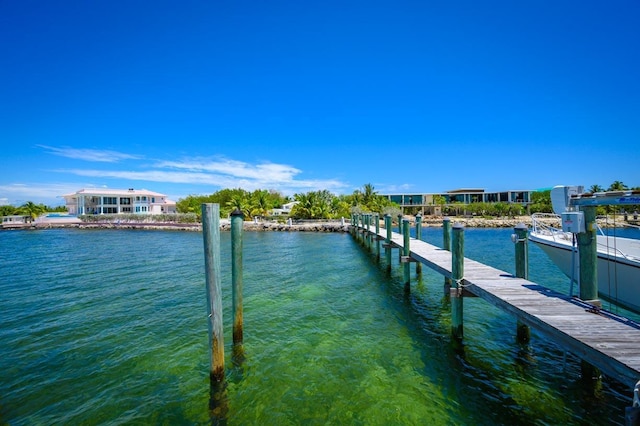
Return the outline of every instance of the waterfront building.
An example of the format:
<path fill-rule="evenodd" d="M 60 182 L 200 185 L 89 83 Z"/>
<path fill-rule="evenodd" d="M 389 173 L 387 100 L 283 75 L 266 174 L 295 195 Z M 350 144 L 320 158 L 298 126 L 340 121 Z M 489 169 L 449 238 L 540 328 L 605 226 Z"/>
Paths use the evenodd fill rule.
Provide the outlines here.
<path fill-rule="evenodd" d="M 282 205 L 281 208 L 276 208 L 271 210 L 270 214 L 273 216 L 288 216 L 295 205 L 299 203 L 298 201 L 294 201 Z"/>
<path fill-rule="evenodd" d="M 167 214 L 176 213 L 176 203 L 168 199 L 166 195 L 150 191 L 144 189 L 138 190 L 131 188 L 126 190 L 92 188 L 88 189 L 83 189 L 71 194 L 63 195 L 69 215 L 109 214 L 140 214 L 144 215 L 159 214 Z"/>
<path fill-rule="evenodd" d="M 446 207 L 465 205 L 476 203 L 493 203 L 520 204 L 526 208 L 531 203 L 531 198 L 532 190 L 511 190 L 496 192 L 485 192 L 485 190 L 480 188 L 463 188 L 449 191 L 442 193 L 420 193 L 398 194 L 381 194 L 382 196 L 399 205 L 403 212 L 407 209 L 411 209 L 425 215 L 440 215 Z"/>
<path fill-rule="evenodd" d="M 31 226 L 33 221 L 32 217 L 28 215 L 10 215 L 6 216 L 2 216 L 1 223 L 2 228 L 6 229 L 13 228 L 21 228 Z"/>

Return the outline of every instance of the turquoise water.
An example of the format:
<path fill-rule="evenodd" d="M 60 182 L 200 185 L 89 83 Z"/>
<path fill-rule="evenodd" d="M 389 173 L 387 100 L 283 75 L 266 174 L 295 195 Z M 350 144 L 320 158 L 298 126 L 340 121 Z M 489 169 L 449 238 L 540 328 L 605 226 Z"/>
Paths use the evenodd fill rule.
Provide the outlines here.
<path fill-rule="evenodd" d="M 516 321 L 479 299 L 465 299 L 465 345 L 453 345 L 449 337 L 450 311 L 443 293 L 443 278 L 425 268 L 421 278 L 413 277 L 411 294 L 405 294 L 396 255 L 390 277 L 384 265 L 346 234 L 285 233 L 244 233 L 244 363 L 234 363 L 231 356 L 230 234 L 221 233 L 227 379 L 227 424 L 442 424 L 512 425 L 517 424 L 620 424 L 631 397 L 631 390 L 606 379 L 594 388 L 591 381 L 580 379 L 580 360 L 533 331 L 530 345 L 518 345 L 514 339 Z M 0 233 L 0 424 L 210 424 L 206 303 L 202 234 L 187 232 L 112 230 L 51 229 Z M 472 229 L 465 231 L 466 256 L 513 273 L 513 245 L 509 238 L 512 230 Z M 531 280 L 566 290 L 569 281 L 534 247 L 530 248 Z M 441 229 L 423 229 L 423 240 L 440 245 Z"/>

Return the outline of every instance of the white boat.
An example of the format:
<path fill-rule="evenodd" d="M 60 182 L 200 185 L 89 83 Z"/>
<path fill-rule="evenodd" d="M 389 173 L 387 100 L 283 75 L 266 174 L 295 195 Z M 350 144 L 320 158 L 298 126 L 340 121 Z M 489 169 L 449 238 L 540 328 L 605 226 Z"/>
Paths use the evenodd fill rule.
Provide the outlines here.
<path fill-rule="evenodd" d="M 597 279 L 599 296 L 616 304 L 640 313 L 640 240 L 612 235 L 605 235 L 602 229 L 598 228 L 597 243 Z M 567 231 L 567 225 L 562 229 L 563 220 L 561 214 L 572 210 L 569 199 L 575 199 L 583 195 L 576 191 L 572 194 L 564 187 L 555 187 L 552 191 L 552 198 L 555 214 L 537 213 L 532 215 L 533 224 L 528 238 L 545 252 L 548 257 L 557 265 L 562 272 L 579 285 L 579 258 L 577 244 L 577 238 L 574 232 Z M 601 193 L 599 194 L 585 194 L 592 197 L 581 205 L 603 205 L 611 203 L 611 193 Z M 628 195 L 618 193 L 616 196 L 623 197 Z M 609 197 L 608 201 L 603 198 Z"/>

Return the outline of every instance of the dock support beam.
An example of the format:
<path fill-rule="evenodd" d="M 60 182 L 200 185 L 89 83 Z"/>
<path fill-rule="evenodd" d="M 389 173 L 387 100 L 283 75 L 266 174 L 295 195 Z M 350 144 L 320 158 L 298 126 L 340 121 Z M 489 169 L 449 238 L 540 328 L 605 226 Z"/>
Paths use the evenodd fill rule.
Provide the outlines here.
<path fill-rule="evenodd" d="M 515 235 L 512 238 L 515 245 L 515 254 L 516 270 L 515 277 L 528 279 L 528 250 L 527 239 L 528 227 L 523 223 L 519 223 L 514 228 Z M 517 323 L 517 341 L 521 343 L 528 343 L 530 340 L 530 328 L 518 320 Z"/>
<path fill-rule="evenodd" d="M 390 214 L 386 214 L 384 218 L 385 222 L 386 235 L 385 242 L 385 252 L 387 267 L 387 272 L 391 272 L 391 266 L 392 252 L 391 248 L 392 228 L 392 218 Z"/>
<path fill-rule="evenodd" d="M 464 276 L 464 226 L 459 223 L 453 224 L 452 247 L 452 284 L 454 291 L 451 291 L 452 296 L 451 301 L 451 327 L 452 335 L 455 339 L 462 340 L 463 336 L 463 301 L 461 284 Z"/>
<path fill-rule="evenodd" d="M 580 209 L 584 212 L 585 232 L 577 234 L 577 240 L 579 255 L 580 273 L 580 299 L 590 303 L 596 302 L 599 306 L 598 295 L 597 270 L 597 237 L 596 210 L 596 206 L 581 206 Z"/>
<path fill-rule="evenodd" d="M 443 246 L 444 250 L 451 251 L 451 225 L 450 218 L 447 217 L 443 219 Z M 446 296 L 449 296 L 451 287 L 451 279 L 445 276 L 444 281 L 444 292 Z"/>
<path fill-rule="evenodd" d="M 404 219 L 402 222 L 403 242 L 403 276 L 405 288 L 405 292 L 410 290 L 410 269 L 411 265 L 409 255 L 410 257 L 410 225 L 409 220 Z"/>
<path fill-rule="evenodd" d="M 219 204 L 206 203 L 202 205 L 203 234 L 205 255 L 205 273 L 207 296 L 208 319 L 211 355 L 210 370 L 210 378 L 212 383 L 222 383 L 225 377 L 224 368 L 224 343 L 221 284 L 220 249 Z"/>
<path fill-rule="evenodd" d="M 243 214 L 239 209 L 235 209 L 231 214 L 231 234 L 232 268 L 232 292 L 233 314 L 233 337 L 234 353 L 242 352 L 243 338 L 243 243 L 243 226 L 244 218 Z"/>

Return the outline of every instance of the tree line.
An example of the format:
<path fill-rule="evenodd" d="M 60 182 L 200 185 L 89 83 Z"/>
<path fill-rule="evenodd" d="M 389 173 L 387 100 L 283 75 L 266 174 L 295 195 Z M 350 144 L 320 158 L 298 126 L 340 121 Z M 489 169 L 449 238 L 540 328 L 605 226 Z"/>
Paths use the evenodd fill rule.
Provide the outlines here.
<path fill-rule="evenodd" d="M 384 214 L 391 211 L 400 211 L 396 204 L 391 202 L 387 198 L 377 194 L 372 184 L 366 184 L 361 188 L 348 195 L 336 195 L 327 190 L 320 190 L 303 193 L 297 193 L 292 197 L 283 195 L 278 191 L 258 189 L 253 191 L 247 191 L 241 188 L 233 189 L 224 189 L 209 195 L 190 195 L 176 202 L 176 210 L 180 213 L 195 213 L 200 220 L 201 212 L 201 204 L 206 203 L 219 203 L 221 217 L 227 217 L 236 209 L 243 213 L 245 218 L 266 217 L 270 215 L 273 210 L 291 202 L 296 202 L 288 216 L 297 219 L 331 219 L 347 217 L 356 212 L 368 212 Z"/>
<path fill-rule="evenodd" d="M 28 216 L 34 219 L 43 214 L 49 212 L 66 212 L 67 210 L 65 206 L 50 207 L 44 204 L 37 204 L 29 201 L 18 207 L 10 205 L 4 205 L 0 206 L 0 216 L 8 216 L 15 215 Z"/>

